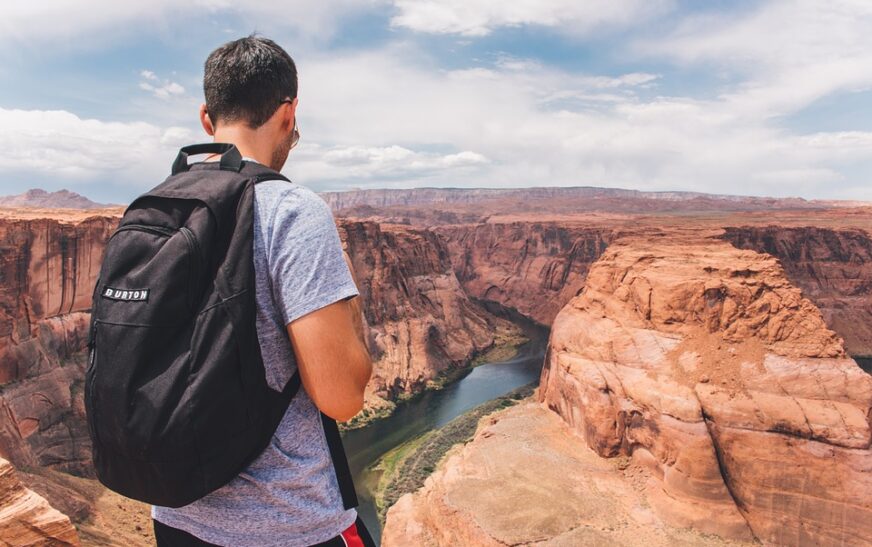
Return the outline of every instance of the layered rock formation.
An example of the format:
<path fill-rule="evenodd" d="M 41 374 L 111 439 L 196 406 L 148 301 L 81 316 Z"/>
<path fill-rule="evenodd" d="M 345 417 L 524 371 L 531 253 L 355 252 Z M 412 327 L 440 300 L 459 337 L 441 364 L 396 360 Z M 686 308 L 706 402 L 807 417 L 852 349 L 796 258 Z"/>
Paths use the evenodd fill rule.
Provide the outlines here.
<path fill-rule="evenodd" d="M 69 518 L 50 506 L 46 500 L 24 486 L 17 477 L 13 468 L 7 460 L 0 458 L 0 544 L 7 545 L 50 546 L 60 546 L 79 545 L 78 535 Z"/>
<path fill-rule="evenodd" d="M 648 490 L 653 507 L 668 522 L 730 537 L 791 545 L 859 545 L 872 543 L 872 458 L 870 426 L 872 379 L 847 357 L 842 339 L 827 327 L 819 310 L 790 283 L 778 262 L 771 256 L 737 248 L 720 239 L 689 233 L 654 233 L 615 240 L 589 272 L 585 289 L 555 319 L 541 384 L 540 399 L 561 416 L 601 457 L 629 456 L 649 470 Z"/>
<path fill-rule="evenodd" d="M 582 211 L 623 211 L 628 212 L 665 211 L 726 211 L 819 208 L 823 205 L 836 206 L 836 202 L 811 201 L 796 197 L 784 198 L 744 196 L 675 191 L 652 192 L 618 188 L 584 187 L 537 187 L 506 189 L 486 188 L 433 188 L 356 190 L 341 192 L 325 192 L 320 194 L 335 211 L 351 213 L 359 212 L 389 214 L 388 210 L 416 212 L 430 210 L 476 212 L 480 215 L 496 212 L 576 213 Z"/>
<path fill-rule="evenodd" d="M 604 251 L 614 236 L 614 230 L 606 227 L 576 226 L 550 222 L 511 222 L 442 227 L 436 231 L 448 241 L 451 257 L 457 276 L 467 293 L 479 299 L 494 301 L 511 308 L 544 325 L 549 325 L 560 309 L 582 289 L 589 267 Z"/>
<path fill-rule="evenodd" d="M 82 474 L 90 472 L 90 450 L 81 396 L 84 360 L 82 353 L 86 340 L 92 294 L 106 242 L 118 219 L 97 217 L 77 224 L 69 224 L 47 219 L 35 221 L 0 221 L 0 365 L 0 454 L 20 466 L 48 466 Z"/>
<path fill-rule="evenodd" d="M 739 248 L 768 253 L 778 258 L 791 282 L 802 289 L 804 295 L 814 302 L 821 311 L 829 327 L 844 337 L 846 350 L 852 355 L 872 356 L 872 237 L 867 231 L 859 229 L 838 229 L 815 227 L 787 227 L 772 225 L 725 227 L 724 238 Z"/>
<path fill-rule="evenodd" d="M 392 400 L 423 389 L 427 382 L 450 368 L 464 366 L 474 354 L 492 345 L 494 325 L 500 321 L 468 298 L 455 276 L 444 242 L 431 231 L 371 222 L 354 222 L 342 221 L 339 225 L 341 235 L 351 258 L 357 278 L 370 335 L 371 349 L 375 363 L 370 389 L 381 398 Z"/>

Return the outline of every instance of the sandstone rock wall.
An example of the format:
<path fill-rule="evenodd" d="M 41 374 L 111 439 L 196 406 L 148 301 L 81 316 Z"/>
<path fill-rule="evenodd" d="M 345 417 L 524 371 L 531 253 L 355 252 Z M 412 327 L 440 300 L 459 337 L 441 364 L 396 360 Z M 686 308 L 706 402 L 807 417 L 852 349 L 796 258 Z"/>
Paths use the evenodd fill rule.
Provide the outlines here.
<path fill-rule="evenodd" d="M 447 241 L 456 274 L 465 290 L 473 297 L 493 301 L 515 309 L 524 315 L 544 325 L 550 325 L 559 310 L 582 289 L 589 267 L 603 252 L 614 236 L 613 229 L 601 227 L 575 227 L 546 222 L 513 222 L 444 227 L 436 229 Z"/>
<path fill-rule="evenodd" d="M 444 242 L 432 231 L 378 223 L 341 221 L 340 231 L 354 266 L 367 320 L 375 366 L 370 388 L 380 397 L 392 400 L 403 394 L 409 394 L 423 389 L 427 382 L 448 369 L 464 365 L 472 355 L 493 344 L 493 323 L 500 321 L 469 299 L 456 278 Z"/>
<path fill-rule="evenodd" d="M 0 220 L 0 418 L 0 454 L 23 466 L 47 466 L 81 474 L 90 473 L 90 446 L 83 418 L 82 390 L 84 359 L 83 350 L 86 342 L 91 300 L 106 241 L 117 223 L 117 218 L 95 217 L 76 224 L 70 224 L 48 219 L 23 221 Z"/>
<path fill-rule="evenodd" d="M 740 226 L 725 228 L 724 238 L 739 248 L 768 253 L 778 258 L 791 282 L 802 289 L 805 295 L 817 305 L 829 327 L 844 337 L 846 350 L 852 355 L 872 356 L 872 237 L 868 232 L 858 229 L 833 229 L 816 227 Z"/>
<path fill-rule="evenodd" d="M 90 309 L 92 293 L 97 277 L 106 241 L 117 223 L 117 219 L 98 217 L 76 224 L 69 224 L 47 219 L 28 221 L 0 220 L 0 299 L 0 361 L 4 365 L 0 369 L 0 384 L 33 376 L 34 368 L 52 367 L 41 353 L 39 334 L 40 321 Z"/>
<path fill-rule="evenodd" d="M 69 518 L 50 506 L 46 500 L 24 486 L 17 477 L 13 468 L 7 460 L 0 458 L 0 544 L 7 545 L 48 546 L 79 546 L 78 535 Z"/>
<path fill-rule="evenodd" d="M 872 458 L 870 428 L 872 381 L 845 352 L 842 338 L 827 327 L 819 310 L 790 283 L 778 262 L 770 256 L 736 248 L 722 240 L 686 233 L 657 233 L 616 240 L 591 269 L 584 292 L 569 303 L 554 321 L 539 398 L 556 412 L 602 457 L 628 456 L 650 471 L 647 489 L 653 506 L 667 522 L 725 536 L 784 545 L 862 545 L 872 543 Z"/>

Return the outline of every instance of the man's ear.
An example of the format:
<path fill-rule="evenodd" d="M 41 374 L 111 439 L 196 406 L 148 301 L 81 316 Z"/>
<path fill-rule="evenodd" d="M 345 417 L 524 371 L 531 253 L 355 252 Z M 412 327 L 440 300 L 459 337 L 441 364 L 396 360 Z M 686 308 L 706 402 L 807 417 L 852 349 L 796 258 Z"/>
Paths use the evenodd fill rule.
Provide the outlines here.
<path fill-rule="evenodd" d="M 201 124 L 205 132 L 210 136 L 214 136 L 214 128 L 206 107 L 205 103 L 200 106 L 199 112 Z"/>

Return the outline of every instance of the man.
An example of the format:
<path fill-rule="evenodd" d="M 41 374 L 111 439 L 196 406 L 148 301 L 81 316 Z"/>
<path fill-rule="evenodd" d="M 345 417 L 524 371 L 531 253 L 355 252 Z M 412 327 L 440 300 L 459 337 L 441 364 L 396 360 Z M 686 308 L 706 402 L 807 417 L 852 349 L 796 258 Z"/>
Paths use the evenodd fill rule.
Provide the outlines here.
<path fill-rule="evenodd" d="M 372 365 L 366 348 L 358 292 L 349 263 L 343 252 L 332 214 L 325 202 L 311 190 L 285 181 L 264 181 L 255 185 L 254 250 L 258 335 L 269 385 L 279 391 L 298 366 L 303 387 L 293 400 L 266 450 L 230 483 L 187 506 L 176 509 L 154 506 L 152 512 L 158 546 L 195 545 L 259 546 L 370 545 L 372 541 L 353 508 L 345 511 L 320 412 L 338 421 L 348 420 L 362 408 L 364 388 L 370 377 Z M 298 103 L 296 66 L 290 56 L 272 40 L 252 36 L 224 44 L 209 55 L 205 64 L 204 87 L 206 103 L 199 108 L 203 128 L 215 141 L 235 144 L 247 161 L 256 161 L 279 172 L 299 137 L 295 116 Z"/>

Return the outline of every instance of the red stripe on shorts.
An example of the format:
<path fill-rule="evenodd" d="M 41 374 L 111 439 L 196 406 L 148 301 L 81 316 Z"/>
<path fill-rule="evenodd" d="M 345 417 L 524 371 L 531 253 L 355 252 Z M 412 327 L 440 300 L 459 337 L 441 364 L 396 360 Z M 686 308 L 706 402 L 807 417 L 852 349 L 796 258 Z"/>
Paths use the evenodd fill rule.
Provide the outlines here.
<path fill-rule="evenodd" d="M 341 533 L 341 537 L 345 540 L 346 545 L 349 547 L 364 547 L 364 544 L 358 533 L 355 522 L 351 524 L 351 525 Z"/>

